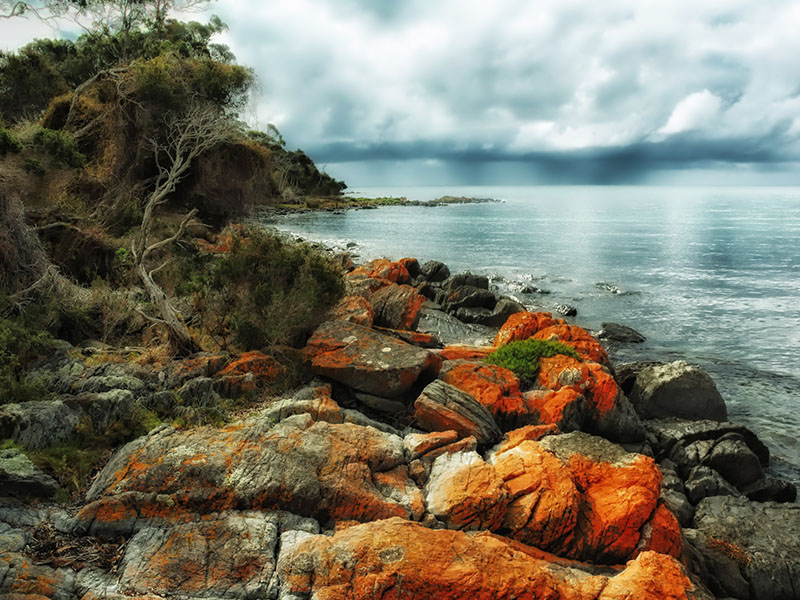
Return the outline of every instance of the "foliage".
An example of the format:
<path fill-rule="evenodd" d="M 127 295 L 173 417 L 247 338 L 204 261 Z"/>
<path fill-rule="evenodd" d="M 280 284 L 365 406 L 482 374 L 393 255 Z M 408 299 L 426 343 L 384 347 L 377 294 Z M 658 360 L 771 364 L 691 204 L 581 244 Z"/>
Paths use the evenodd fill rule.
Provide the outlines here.
<path fill-rule="evenodd" d="M 26 173 L 40 177 L 46 174 L 46 170 L 40 160 L 34 157 L 28 157 L 24 159 L 22 164 L 22 168 Z"/>
<path fill-rule="evenodd" d="M 578 359 L 578 355 L 573 348 L 559 341 L 549 341 L 530 338 L 526 340 L 511 342 L 499 348 L 486 358 L 486 362 L 508 369 L 515 373 L 521 380 L 529 382 L 535 380 L 539 369 L 539 359 L 550 357 L 560 354 Z"/>
<path fill-rule="evenodd" d="M 338 272 L 327 258 L 307 245 L 290 243 L 271 233 L 256 228 L 230 232 L 230 251 L 221 255 L 195 254 L 184 258 L 178 293 L 191 295 L 197 315 L 197 325 L 205 336 L 222 348 L 236 347 L 245 350 L 261 349 L 276 344 L 303 344 L 306 335 L 321 322 L 325 314 L 344 292 L 344 285 Z"/>
<path fill-rule="evenodd" d="M 0 322 L 0 403 L 13 403 L 44 399 L 49 395 L 40 383 L 28 380 L 27 371 L 32 363 L 39 359 L 46 357 L 52 350 L 55 342 L 47 332 L 30 328 L 19 320 L 3 318 Z"/>
<path fill-rule="evenodd" d="M 22 149 L 22 145 L 19 139 L 9 130 L 4 128 L 0 128 L 0 157 L 4 156 L 9 153 L 19 153 Z"/>
<path fill-rule="evenodd" d="M 49 129 L 45 128 L 41 128 L 34 134 L 34 142 L 50 155 L 55 162 L 74 168 L 81 167 L 85 161 L 85 156 L 78 151 L 77 145 L 74 139 L 68 132 Z"/>

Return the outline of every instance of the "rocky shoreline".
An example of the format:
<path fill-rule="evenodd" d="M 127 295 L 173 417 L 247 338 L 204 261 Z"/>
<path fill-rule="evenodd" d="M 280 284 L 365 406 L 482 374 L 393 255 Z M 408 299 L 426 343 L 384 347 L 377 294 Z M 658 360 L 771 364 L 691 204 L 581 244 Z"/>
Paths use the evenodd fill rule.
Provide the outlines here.
<path fill-rule="evenodd" d="M 747 428 L 728 422 L 724 401 L 706 373 L 684 362 L 611 364 L 606 348 L 586 330 L 491 291 L 486 276 L 451 274 L 444 263 L 378 260 L 357 267 L 341 256 L 348 292 L 301 350 L 301 358 L 316 378 L 307 385 L 221 426 L 159 427 L 117 450 L 94 480 L 82 501 L 68 508 L 47 503 L 57 486 L 16 448 L 0 449 L 0 596 L 11 599 L 132 598 L 536 598 L 621 599 L 677 598 L 800 599 L 800 511 L 794 486 L 768 475 L 769 449 Z M 135 407 L 212 410 L 224 399 L 262 388 L 277 377 L 282 366 L 266 354 L 202 354 L 152 370 L 126 362 L 91 364 L 67 349 L 39 368 L 38 375 L 57 400 L 0 406 L 0 436 L 24 448 L 43 447 L 67 438 L 88 422 L 101 431 L 130 416 Z M 483 360 L 498 348 L 527 339 L 562 342 L 575 354 L 541 357 L 535 380 L 522 380 L 510 370 Z M 630 331 L 605 323 L 602 338 L 635 342 Z"/>
<path fill-rule="evenodd" d="M 390 206 L 423 207 L 440 207 L 452 205 L 498 203 L 504 202 L 503 200 L 486 197 L 453 196 L 447 195 L 431 200 L 410 200 L 406 197 L 361 197 L 344 195 L 333 198 L 306 198 L 294 203 L 285 202 L 280 204 L 262 209 L 261 218 L 267 220 L 282 216 L 314 212 L 330 212 L 339 214 L 349 210 L 367 210 Z"/>

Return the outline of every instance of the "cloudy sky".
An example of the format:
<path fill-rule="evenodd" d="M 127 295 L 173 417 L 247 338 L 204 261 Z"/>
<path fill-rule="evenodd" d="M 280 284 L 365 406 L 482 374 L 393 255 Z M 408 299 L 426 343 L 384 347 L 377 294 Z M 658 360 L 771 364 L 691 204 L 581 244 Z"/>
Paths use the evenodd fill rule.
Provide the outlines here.
<path fill-rule="evenodd" d="M 303 148 L 331 174 L 346 179 L 351 186 L 384 184 L 663 183 L 800 183 L 800 3 L 796 0 L 610 0 L 598 1 L 447 0 L 220 0 L 211 7 L 230 27 L 224 38 L 241 63 L 254 68 L 260 84 L 247 118 L 258 124 L 275 123 L 291 146 Z"/>

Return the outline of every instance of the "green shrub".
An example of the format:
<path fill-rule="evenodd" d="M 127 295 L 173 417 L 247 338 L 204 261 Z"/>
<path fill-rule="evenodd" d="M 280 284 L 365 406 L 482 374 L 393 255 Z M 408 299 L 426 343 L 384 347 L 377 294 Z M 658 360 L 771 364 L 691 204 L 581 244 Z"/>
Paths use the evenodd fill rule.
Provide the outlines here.
<path fill-rule="evenodd" d="M 85 156 L 78 151 L 75 140 L 69 133 L 45 128 L 41 128 L 34 134 L 34 142 L 49 154 L 55 162 L 63 164 L 73 168 L 79 168 L 85 163 Z"/>
<path fill-rule="evenodd" d="M 31 329 L 16 320 L 6 319 L 0 319 L 0 404 L 22 402 L 45 399 L 49 395 L 40 382 L 30 381 L 27 376 L 27 372 L 33 362 L 48 355 L 54 347 L 54 341 L 48 333 Z"/>
<path fill-rule="evenodd" d="M 531 338 L 526 340 L 511 342 L 499 348 L 487 357 L 485 362 L 509 369 L 524 382 L 532 382 L 538 374 L 540 358 L 552 357 L 559 354 L 578 359 L 579 357 L 575 350 L 562 342 L 540 340 Z"/>
<path fill-rule="evenodd" d="M 0 128 L 0 157 L 4 156 L 9 153 L 18 153 L 22 150 L 22 145 L 19 139 L 9 130 L 4 128 Z"/>
<path fill-rule="evenodd" d="M 278 344 L 302 345 L 306 335 L 320 323 L 329 309 L 343 294 L 344 284 L 339 273 L 327 257 L 307 245 L 290 243 L 271 233 L 257 229 L 234 231 L 230 236 L 230 251 L 221 256 L 196 255 L 185 258 L 177 294 L 192 295 L 200 331 L 222 348 L 233 346 L 245 350 L 261 349 Z"/>
<path fill-rule="evenodd" d="M 41 176 L 45 175 L 46 171 L 41 161 L 33 157 L 29 157 L 24 159 L 22 166 L 23 170 L 29 174 L 41 177 Z"/>

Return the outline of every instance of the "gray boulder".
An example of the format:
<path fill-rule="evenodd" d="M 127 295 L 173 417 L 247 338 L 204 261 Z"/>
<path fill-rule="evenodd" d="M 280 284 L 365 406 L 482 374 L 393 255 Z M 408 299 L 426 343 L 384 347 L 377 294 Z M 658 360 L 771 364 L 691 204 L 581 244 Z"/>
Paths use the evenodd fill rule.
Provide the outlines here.
<path fill-rule="evenodd" d="M 453 313 L 463 308 L 478 308 L 493 309 L 497 303 L 497 298 L 493 292 L 474 286 L 464 285 L 451 289 L 443 295 L 441 304 L 446 312 Z"/>
<path fill-rule="evenodd" d="M 713 381 L 707 373 L 700 368 L 690 365 L 684 361 L 677 361 L 669 364 L 644 368 L 639 372 L 631 393 L 631 400 L 640 415 L 645 418 L 675 417 L 689 419 L 709 419 L 724 422 L 727 418 L 726 406 Z"/>
<path fill-rule="evenodd" d="M 716 496 L 703 499 L 696 508 L 694 524 L 700 535 L 693 536 L 698 548 L 704 557 L 711 577 L 710 585 L 717 596 L 731 596 L 745 600 L 799 600 L 800 593 L 800 505 L 750 502 L 746 499 L 727 496 Z"/>
<path fill-rule="evenodd" d="M 64 401 L 73 408 L 89 416 L 95 432 L 101 433 L 114 423 L 130 420 L 136 401 L 134 393 L 124 389 L 113 389 L 109 391 L 98 393 L 84 393 L 73 397 L 63 396 Z"/>
<path fill-rule="evenodd" d="M 30 449 L 38 449 L 47 447 L 66 441 L 75 435 L 81 419 L 81 413 L 59 400 L 53 401 L 35 401 L 18 404 L 13 403 L 0 406 L 0 439 L 11 439 L 20 446 Z"/>
<path fill-rule="evenodd" d="M 699 503 L 703 498 L 714 496 L 741 496 L 741 493 L 715 470 L 706 466 L 701 465 L 693 468 L 688 477 L 685 486 L 687 497 L 694 504 Z"/>
<path fill-rule="evenodd" d="M 461 438 L 474 437 L 480 446 L 488 446 L 502 438 L 502 433 L 488 410 L 471 395 L 441 380 L 435 380 L 426 387 L 414 403 L 416 422 L 421 429 L 432 432 L 453 430 L 457 432 Z"/>
<path fill-rule="evenodd" d="M 0 449 L 0 494 L 5 495 L 9 494 L 30 497 L 41 497 L 48 498 L 54 496 L 59 486 L 51 477 L 43 472 L 24 454 L 16 448 Z"/>
<path fill-rule="evenodd" d="M 445 281 L 450 275 L 450 271 L 446 264 L 438 261 L 427 261 L 421 268 L 421 274 L 427 281 L 433 283 Z"/>
<path fill-rule="evenodd" d="M 453 290 L 459 287 L 466 286 L 475 287 L 486 290 L 489 290 L 489 280 L 487 276 L 473 274 L 469 272 L 465 272 L 456 275 L 452 277 L 443 284 L 446 290 Z"/>

